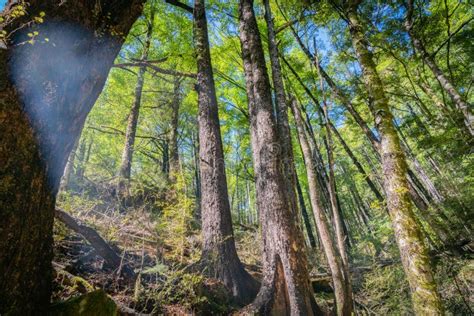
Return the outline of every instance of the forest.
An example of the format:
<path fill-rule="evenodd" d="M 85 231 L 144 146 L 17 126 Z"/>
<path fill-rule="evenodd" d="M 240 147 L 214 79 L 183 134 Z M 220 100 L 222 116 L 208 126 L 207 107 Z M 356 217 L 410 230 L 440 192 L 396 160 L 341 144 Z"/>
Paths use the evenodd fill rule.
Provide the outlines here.
<path fill-rule="evenodd" d="M 474 45 L 474 7 L 471 1 L 449 0 L 1 0 L 0 5 L 0 302 L 1 315 L 474 315 Z"/>

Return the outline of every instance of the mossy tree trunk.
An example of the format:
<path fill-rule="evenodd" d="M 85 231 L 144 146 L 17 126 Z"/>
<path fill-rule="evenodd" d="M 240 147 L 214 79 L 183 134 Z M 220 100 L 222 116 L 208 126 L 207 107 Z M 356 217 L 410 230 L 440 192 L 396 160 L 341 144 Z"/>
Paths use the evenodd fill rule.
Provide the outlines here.
<path fill-rule="evenodd" d="M 357 12 L 359 1 L 348 2 L 345 8 L 345 14 L 348 20 L 350 33 L 353 45 L 363 72 L 364 82 L 373 101 L 375 123 L 380 135 L 380 150 L 384 179 L 384 184 L 387 200 L 387 206 L 392 222 L 404 269 L 411 289 L 413 305 L 416 313 L 422 315 L 443 315 L 443 308 L 436 287 L 426 245 L 423 240 L 423 236 L 412 209 L 407 178 L 407 165 L 397 132 L 393 124 L 393 117 L 385 93 L 383 84 L 377 71 L 369 45 L 364 36 L 363 25 Z"/>
<path fill-rule="evenodd" d="M 59 5 L 57 1 L 30 0 L 27 14 L 7 27 L 6 31 L 10 32 L 42 12 L 46 12 L 45 23 L 38 25 L 30 24 L 20 29 L 0 52 L 0 214 L 2 219 L 0 226 L 0 314 L 39 314 L 49 305 L 52 277 L 52 231 L 54 215 L 55 198 L 68 156 L 80 132 L 86 117 L 101 91 L 114 60 L 120 49 L 126 35 L 141 11 L 143 1 L 68 1 Z M 29 40 L 28 33 L 36 30 L 40 35 L 33 44 L 17 45 Z M 14 6 L 16 1 L 8 1 L 7 6 Z"/>
<path fill-rule="evenodd" d="M 272 103 L 271 90 L 259 31 L 254 13 L 252 0 L 240 0 L 239 5 L 239 34 L 241 45 L 249 108 L 251 142 L 256 183 L 257 205 L 259 213 L 262 232 L 263 252 L 263 278 L 261 287 L 258 295 L 254 302 L 246 308 L 245 312 L 252 313 L 283 315 L 312 315 L 321 313 L 314 299 L 310 285 L 303 236 L 297 221 L 298 212 L 289 201 L 288 192 L 282 169 L 282 157 L 278 147 L 280 143 Z"/>
<path fill-rule="evenodd" d="M 380 140 L 376 137 L 374 133 L 360 115 L 348 97 L 335 83 L 330 76 L 326 73 L 324 69 L 316 60 L 311 52 L 306 48 L 298 34 L 292 28 L 294 37 L 295 37 L 301 48 L 312 62 L 331 89 L 333 94 L 349 112 L 362 130 L 371 144 L 374 152 L 378 161 L 382 161 L 380 153 L 381 149 Z M 430 205 L 436 210 L 436 213 L 442 216 L 442 212 L 437 204 L 430 200 L 435 191 L 426 190 L 424 185 L 420 182 L 415 174 L 411 169 L 407 168 L 407 173 L 410 197 L 422 215 L 427 221 L 431 221 L 432 216 L 429 211 Z M 330 126 L 341 143 L 346 152 L 353 161 L 355 165 L 361 174 L 365 174 L 364 170 L 350 149 L 340 136 L 332 123 Z M 288 62 L 288 66 L 306 92 L 315 103 L 318 104 L 317 100 Z M 377 188 L 368 176 L 364 176 L 368 184 L 380 202 L 384 202 L 383 198 Z M 444 244 L 449 245 L 453 241 L 443 237 L 448 235 L 435 229 L 435 231 L 439 238 Z M 423 179 L 430 182 L 425 185 L 427 186 L 434 183 L 428 178 Z"/>

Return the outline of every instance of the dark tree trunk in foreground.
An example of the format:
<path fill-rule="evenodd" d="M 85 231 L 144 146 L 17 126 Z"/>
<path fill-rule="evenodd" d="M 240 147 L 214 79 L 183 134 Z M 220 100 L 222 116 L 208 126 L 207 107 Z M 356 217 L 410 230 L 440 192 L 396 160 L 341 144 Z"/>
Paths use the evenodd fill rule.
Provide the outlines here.
<path fill-rule="evenodd" d="M 108 73 L 129 29 L 142 10 L 142 1 L 67 1 L 58 6 L 58 1 L 31 0 L 28 9 L 29 14 L 6 28 L 7 33 L 42 11 L 46 12 L 45 24 L 22 28 L 0 53 L 0 213 L 0 314 L 39 314 L 48 306 L 51 292 L 52 227 L 54 216 L 55 198 L 68 156 L 81 130 L 87 115 L 104 86 Z M 27 33 L 35 29 L 43 36 L 49 38 L 49 42 L 44 42 L 39 39 L 32 45 L 15 45 L 29 39 Z M 101 12 L 96 11 L 97 5 L 101 8 Z M 107 20 L 109 14 L 113 19 Z"/>
<path fill-rule="evenodd" d="M 129 195 L 128 192 L 134 148 L 135 139 L 138 122 L 141 103 L 143 86 L 145 80 L 146 66 L 140 66 L 134 93 L 134 100 L 129 113 L 124 146 L 122 153 L 120 168 L 119 167 L 118 192 L 120 197 L 125 197 Z M 148 57 L 152 39 L 154 18 L 155 14 L 154 8 L 151 9 L 149 20 L 146 21 L 147 25 L 147 33 L 140 60 L 145 61 Z"/>
<path fill-rule="evenodd" d="M 257 205 L 259 211 L 263 243 L 263 276 L 262 285 L 256 300 L 246 308 L 245 312 L 250 313 L 285 315 L 312 315 L 321 313 L 314 299 L 310 285 L 303 236 L 297 222 L 298 211 L 293 208 L 289 200 L 281 165 L 282 161 L 281 153 L 277 148 L 279 141 L 273 109 L 269 79 L 266 68 L 264 54 L 259 32 L 254 13 L 252 0 L 240 0 L 239 5 L 239 27 L 249 108 L 251 140 L 256 183 Z"/>
<path fill-rule="evenodd" d="M 407 179 L 407 165 L 397 132 L 393 124 L 393 117 L 385 93 L 383 84 L 377 71 L 369 45 L 364 36 L 363 26 L 357 13 L 358 1 L 349 2 L 345 9 L 353 45 L 363 72 L 365 83 L 368 91 L 373 100 L 375 122 L 380 135 L 380 150 L 384 179 L 384 185 L 387 198 L 387 206 L 392 222 L 403 265 L 412 293 L 412 299 L 415 312 L 419 314 L 442 315 L 443 310 L 440 298 L 436 288 L 426 245 L 412 209 L 409 192 L 409 185 Z"/>
<path fill-rule="evenodd" d="M 345 271 L 340 252 L 337 248 L 331 233 L 329 222 L 325 213 L 321 199 L 321 188 L 317 180 L 316 167 L 311 148 L 306 135 L 300 110 L 295 99 L 292 99 L 292 110 L 294 115 L 301 148 L 306 168 L 310 198 L 311 203 L 319 237 L 331 272 L 336 302 L 337 315 L 351 315 L 352 307 L 352 299 L 348 289 L 349 284 L 348 275 Z"/>
<path fill-rule="evenodd" d="M 256 295 L 258 288 L 258 283 L 245 270 L 237 255 L 233 233 L 232 221 L 228 195 L 223 150 L 218 112 L 218 106 L 210 54 L 208 34 L 204 0 L 196 0 L 194 4 L 194 36 L 198 70 L 197 83 L 199 110 L 198 118 L 199 130 L 199 155 L 200 161 L 202 229 L 203 243 L 202 262 L 209 274 L 221 280 L 231 291 L 235 299 L 241 303 L 249 303 Z"/>
<path fill-rule="evenodd" d="M 407 0 L 407 12 L 405 24 L 405 28 L 409 35 L 415 48 L 421 56 L 424 63 L 427 64 L 431 71 L 447 94 L 448 94 L 456 108 L 461 113 L 465 127 L 465 130 L 469 133 L 471 137 L 474 136 L 474 115 L 472 115 L 469 104 L 463 100 L 461 96 L 449 79 L 439 67 L 434 57 L 427 50 L 424 44 L 417 34 L 416 30 L 414 28 L 413 13 L 414 15 L 414 0 Z"/>

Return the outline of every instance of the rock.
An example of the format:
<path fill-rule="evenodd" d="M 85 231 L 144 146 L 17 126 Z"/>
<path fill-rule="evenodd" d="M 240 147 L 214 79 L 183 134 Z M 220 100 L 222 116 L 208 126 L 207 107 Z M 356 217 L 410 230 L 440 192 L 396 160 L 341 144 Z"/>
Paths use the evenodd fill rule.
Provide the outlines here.
<path fill-rule="evenodd" d="M 117 304 L 102 290 L 97 290 L 62 302 L 60 302 L 53 304 L 48 314 L 52 316 L 92 316 L 114 316 L 118 314 Z"/>

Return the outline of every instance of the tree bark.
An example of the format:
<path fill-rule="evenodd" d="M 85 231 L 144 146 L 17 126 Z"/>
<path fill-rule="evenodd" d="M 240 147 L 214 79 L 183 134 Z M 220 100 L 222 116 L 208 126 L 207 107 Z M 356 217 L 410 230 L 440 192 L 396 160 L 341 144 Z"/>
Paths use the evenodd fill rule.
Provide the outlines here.
<path fill-rule="evenodd" d="M 55 198 L 68 156 L 79 134 L 88 113 L 102 90 L 109 71 L 128 31 L 142 10 L 143 1 L 69 1 L 58 5 L 58 1 L 46 1 L 30 0 L 27 14 L 5 28 L 8 33 L 43 11 L 47 17 L 46 22 L 36 26 L 29 24 L 15 33 L 5 49 L 0 49 L 0 159 L 0 202 L 1 206 L 0 239 L 0 314 L 40 314 L 48 306 L 51 292 L 52 231 L 54 215 Z M 29 39 L 27 35 L 33 29 L 50 41 L 46 42 L 38 40 L 33 44 L 18 45 Z M 114 18 L 107 24 L 103 23 L 108 15 Z"/>
<path fill-rule="evenodd" d="M 287 99 L 285 95 L 285 90 L 282 75 L 274 26 L 269 0 L 263 0 L 265 11 L 265 18 L 267 26 L 268 46 L 271 68 L 273 86 L 275 93 L 275 100 L 277 128 L 281 145 L 281 155 L 284 160 L 282 164 L 284 177 L 288 193 L 289 203 L 291 203 L 293 209 L 298 209 L 295 187 L 296 181 L 295 174 L 295 169 L 290 129 L 288 120 L 287 103 Z"/>
<path fill-rule="evenodd" d="M 258 288 L 258 283 L 245 270 L 236 252 L 228 194 L 225 167 L 218 112 L 218 106 L 210 54 L 205 5 L 204 0 L 196 0 L 194 4 L 194 36 L 198 70 L 197 81 L 199 112 L 198 116 L 199 132 L 199 148 L 201 187 L 201 203 L 203 247 L 201 262 L 205 265 L 210 274 L 219 279 L 231 290 L 234 297 L 239 303 L 249 303 L 256 295 Z"/>
<path fill-rule="evenodd" d="M 407 0 L 407 13 L 405 23 L 405 28 L 409 35 L 415 48 L 421 56 L 423 62 L 427 64 L 431 71 L 438 81 L 443 89 L 449 96 L 455 106 L 463 116 L 463 121 L 466 128 L 469 132 L 471 136 L 474 136 L 474 117 L 471 112 L 470 106 L 467 102 L 463 100 L 461 96 L 449 79 L 439 67 L 435 59 L 427 50 L 424 44 L 417 34 L 414 28 L 413 13 L 414 15 L 414 0 Z"/>
<path fill-rule="evenodd" d="M 427 249 L 424 243 L 422 233 L 418 225 L 410 203 L 409 186 L 407 179 L 407 166 L 397 133 L 393 124 L 393 119 L 383 85 L 378 73 L 367 41 L 364 36 L 363 27 L 357 12 L 359 1 L 347 2 L 345 10 L 353 46 L 362 69 L 366 87 L 373 101 L 375 123 L 381 136 L 380 149 L 384 179 L 384 185 L 387 198 L 387 206 L 392 222 L 404 269 L 411 289 L 413 306 L 416 313 L 420 314 L 443 315 L 443 309 L 433 276 Z"/>
<path fill-rule="evenodd" d="M 314 299 L 310 285 L 303 236 L 296 219 L 298 215 L 297 210 L 293 208 L 289 200 L 281 165 L 282 161 L 281 153 L 277 147 L 279 141 L 273 109 L 270 85 L 260 36 L 253 8 L 253 0 L 240 0 L 239 5 L 239 34 L 242 50 L 249 108 L 251 141 L 256 182 L 257 204 L 260 216 L 263 244 L 263 276 L 262 285 L 258 295 L 254 302 L 246 308 L 246 313 L 252 313 L 286 315 L 312 315 L 321 313 Z"/>
<path fill-rule="evenodd" d="M 124 146 L 122 153 L 121 162 L 119 170 L 118 189 L 119 198 L 126 198 L 129 194 L 128 190 L 131 174 L 131 170 L 134 148 L 135 139 L 139 116 L 142 94 L 145 78 L 146 66 L 140 66 L 134 93 L 134 100 L 129 113 Z M 147 25 L 147 29 L 146 38 L 140 59 L 142 61 L 147 60 L 151 44 L 153 32 L 153 27 L 155 16 L 155 12 L 154 7 L 151 8 L 149 20 L 146 21 Z"/>
<path fill-rule="evenodd" d="M 317 181 L 316 168 L 307 136 L 305 132 L 300 110 L 295 99 L 293 99 L 291 108 L 294 116 L 301 148 L 306 168 L 311 203 L 319 237 L 331 272 L 336 302 L 337 315 L 351 315 L 352 307 L 352 300 L 347 290 L 347 278 L 349 276 L 344 274 L 344 269 L 340 254 L 332 237 L 328 220 L 324 211 L 320 196 L 321 192 L 320 186 Z"/>

